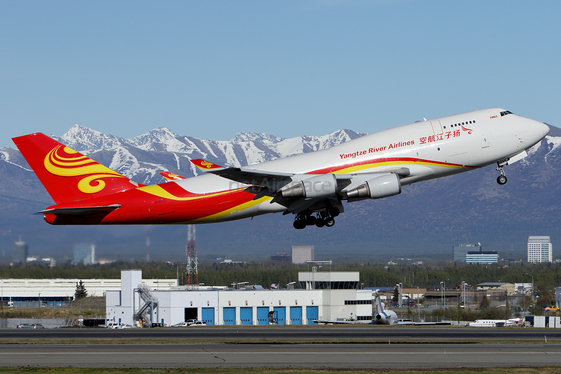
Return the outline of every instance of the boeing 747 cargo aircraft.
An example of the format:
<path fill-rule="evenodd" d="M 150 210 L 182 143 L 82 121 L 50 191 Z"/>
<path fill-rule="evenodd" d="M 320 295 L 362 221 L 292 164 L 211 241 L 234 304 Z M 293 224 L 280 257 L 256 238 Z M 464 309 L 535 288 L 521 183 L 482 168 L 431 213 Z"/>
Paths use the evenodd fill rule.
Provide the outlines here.
<path fill-rule="evenodd" d="M 418 122 L 371 134 L 328 149 L 245 167 L 224 167 L 199 159 L 191 161 L 206 173 L 196 177 L 175 180 L 156 185 L 141 185 L 40 133 L 17 137 L 13 140 L 53 199 L 55 203 L 40 212 L 48 223 L 58 225 L 113 224 L 190 224 L 218 222 L 246 218 L 268 213 L 295 214 L 294 227 L 301 230 L 307 226 L 330 227 L 334 225 L 336 216 L 344 212 L 343 202 L 383 198 L 400 194 L 402 187 L 414 183 L 464 172 L 497 163 L 499 185 L 507 182 L 504 167 L 525 157 L 527 150 L 545 137 L 550 129 L 546 124 L 518 116 L 504 109 L 493 108 Z"/>

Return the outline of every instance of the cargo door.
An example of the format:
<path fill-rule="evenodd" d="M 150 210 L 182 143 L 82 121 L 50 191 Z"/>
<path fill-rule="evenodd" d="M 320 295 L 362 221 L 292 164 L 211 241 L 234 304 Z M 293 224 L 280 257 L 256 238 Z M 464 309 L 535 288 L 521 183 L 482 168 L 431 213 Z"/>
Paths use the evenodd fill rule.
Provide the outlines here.
<path fill-rule="evenodd" d="M 269 312 L 269 307 L 257 307 L 257 324 L 260 325 L 267 325 L 269 324 L 269 320 L 268 316 Z"/>
<path fill-rule="evenodd" d="M 202 321 L 203 321 L 208 325 L 215 325 L 215 308 L 203 307 L 202 310 Z"/>
<path fill-rule="evenodd" d="M 277 321 L 277 324 L 280 325 L 285 325 L 286 323 L 286 307 L 274 307 L 274 315 Z"/>
<path fill-rule="evenodd" d="M 244 307 L 240 308 L 240 317 L 241 325 L 252 325 L 253 323 L 252 311 L 253 307 Z"/>
<path fill-rule="evenodd" d="M 307 306 L 306 309 L 306 316 L 307 324 L 309 325 L 313 324 L 317 324 L 318 316 L 318 307 L 316 306 Z"/>
<path fill-rule="evenodd" d="M 234 307 L 227 307 L 223 308 L 223 317 L 224 325 L 235 325 L 236 323 L 236 308 Z"/>
<path fill-rule="evenodd" d="M 291 325 L 302 325 L 302 307 L 293 306 L 295 307 L 290 307 L 290 315 Z"/>

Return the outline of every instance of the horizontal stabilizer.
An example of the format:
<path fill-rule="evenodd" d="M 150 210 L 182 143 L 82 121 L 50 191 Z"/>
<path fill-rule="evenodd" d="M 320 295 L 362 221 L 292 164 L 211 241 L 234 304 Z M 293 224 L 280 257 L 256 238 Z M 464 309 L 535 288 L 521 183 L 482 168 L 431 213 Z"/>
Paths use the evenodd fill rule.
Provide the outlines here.
<path fill-rule="evenodd" d="M 82 207 L 60 208 L 45 209 L 37 213 L 46 214 L 62 215 L 71 216 L 86 216 L 98 214 L 107 214 L 114 210 L 118 209 L 122 205 L 118 204 L 106 206 Z"/>
<path fill-rule="evenodd" d="M 186 178 L 180 175 L 173 173 L 172 173 L 168 171 L 164 171 L 166 172 L 160 172 L 160 175 L 163 177 L 167 180 L 174 181 L 179 180 L 186 179 Z"/>

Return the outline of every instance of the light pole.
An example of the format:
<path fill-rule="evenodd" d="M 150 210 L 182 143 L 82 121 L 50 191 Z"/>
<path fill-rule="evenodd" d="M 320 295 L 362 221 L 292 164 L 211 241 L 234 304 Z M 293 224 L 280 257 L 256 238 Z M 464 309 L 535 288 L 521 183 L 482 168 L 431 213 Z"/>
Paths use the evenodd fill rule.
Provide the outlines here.
<path fill-rule="evenodd" d="M 441 288 L 441 305 L 445 306 L 445 282 L 443 281 L 440 282 Z"/>

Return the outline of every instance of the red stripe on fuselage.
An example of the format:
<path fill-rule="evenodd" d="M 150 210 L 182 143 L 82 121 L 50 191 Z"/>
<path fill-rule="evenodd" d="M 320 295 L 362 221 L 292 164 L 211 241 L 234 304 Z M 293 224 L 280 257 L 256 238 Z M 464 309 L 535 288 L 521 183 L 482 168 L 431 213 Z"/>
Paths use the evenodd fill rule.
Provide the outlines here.
<path fill-rule="evenodd" d="M 437 166 L 450 167 L 459 167 L 476 168 L 471 166 L 443 162 L 416 158 L 399 157 L 397 158 L 383 158 L 360 161 L 355 162 L 342 165 L 334 166 L 329 167 L 312 171 L 306 174 L 322 174 L 335 173 L 340 170 L 360 166 L 372 164 L 372 167 L 376 167 L 376 164 L 381 164 L 395 162 L 402 162 L 414 164 L 415 163 L 424 163 L 433 164 Z"/>

